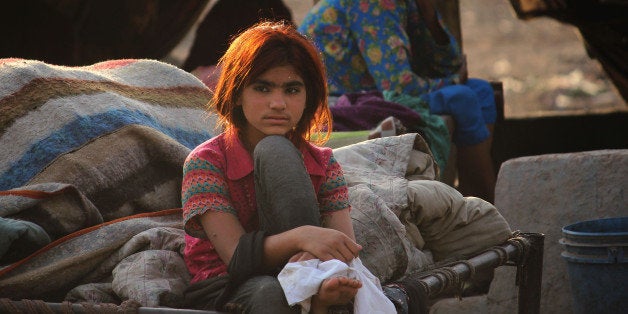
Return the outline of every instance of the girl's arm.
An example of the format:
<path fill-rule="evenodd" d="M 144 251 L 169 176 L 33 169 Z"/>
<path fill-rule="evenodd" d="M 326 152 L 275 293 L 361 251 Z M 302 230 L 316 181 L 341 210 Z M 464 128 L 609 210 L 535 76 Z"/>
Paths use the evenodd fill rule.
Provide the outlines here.
<path fill-rule="evenodd" d="M 245 232 L 237 217 L 232 214 L 218 211 L 207 211 L 199 217 L 201 223 L 208 238 L 212 243 L 218 254 L 225 264 L 229 264 L 237 246 L 240 238 Z"/>
<path fill-rule="evenodd" d="M 323 215 L 322 220 L 322 227 L 334 229 L 342 232 L 350 238 L 355 241 L 355 236 L 351 219 L 350 214 L 350 207 L 347 208 L 330 213 L 332 214 Z"/>
<path fill-rule="evenodd" d="M 329 223 L 330 228 L 312 226 L 303 226 L 278 234 L 266 237 L 264 244 L 264 262 L 266 266 L 273 267 L 280 266 L 286 263 L 291 257 L 300 252 L 308 252 L 315 257 L 324 261 L 332 259 L 337 259 L 348 262 L 358 255 L 361 248 L 354 240 L 353 232 L 348 214 L 341 214 L 342 211 L 334 214 L 338 218 L 331 218 Z M 200 216 L 201 223 L 210 241 L 225 264 L 229 264 L 237 246 L 240 238 L 245 232 L 239 221 L 233 214 L 214 211 L 209 211 Z M 336 225 L 340 228 L 336 230 L 330 227 Z"/>
<path fill-rule="evenodd" d="M 265 252 L 265 260 L 267 265 L 283 265 L 288 261 L 305 260 L 315 258 L 325 261 L 333 259 L 337 259 L 347 263 L 354 259 L 358 254 L 362 247 L 358 244 L 353 239 L 343 232 L 335 229 L 306 225 L 275 235 L 267 237 L 264 244 Z M 304 258 L 296 258 L 299 256 Z"/>

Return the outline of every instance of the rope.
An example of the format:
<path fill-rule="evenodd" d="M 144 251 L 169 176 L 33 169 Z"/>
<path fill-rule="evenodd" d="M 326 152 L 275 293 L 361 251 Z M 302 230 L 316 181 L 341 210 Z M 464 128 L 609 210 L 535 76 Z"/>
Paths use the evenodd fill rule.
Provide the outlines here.
<path fill-rule="evenodd" d="M 74 312 L 72 308 L 72 303 L 69 302 L 69 301 L 65 301 L 61 303 L 61 309 L 62 313 L 67 314 L 73 314 Z"/>
<path fill-rule="evenodd" d="M 137 300 L 127 300 L 118 305 L 111 303 L 88 303 L 86 302 L 73 304 L 67 301 L 61 303 L 60 313 L 64 313 L 71 314 L 75 313 L 73 309 L 73 305 L 77 305 L 81 307 L 84 313 L 92 314 L 101 314 L 105 313 L 117 314 L 121 313 L 130 314 L 135 314 L 139 312 L 139 308 L 142 306 Z M 52 314 L 56 313 L 51 306 L 42 300 L 33 300 L 23 299 L 19 301 L 15 301 L 5 298 L 0 298 L 0 313 L 14 313 L 18 314 L 23 313 L 28 314 L 33 313 Z"/>
<path fill-rule="evenodd" d="M 7 313 L 22 313 L 15 305 L 12 300 L 5 298 L 1 298 L 0 301 L 0 312 Z"/>
<path fill-rule="evenodd" d="M 139 309 L 142 305 L 138 301 L 129 299 L 123 302 L 120 306 L 122 309 L 124 314 L 125 313 L 133 314 L 139 312 Z"/>
<path fill-rule="evenodd" d="M 477 271 L 475 267 L 476 266 L 473 266 L 469 260 L 460 260 L 462 261 L 458 261 L 458 263 L 464 264 L 469 268 L 470 272 L 469 276 L 468 278 L 470 279 L 474 277 L 475 277 Z"/>
<path fill-rule="evenodd" d="M 530 250 L 530 245 L 529 241 L 525 237 L 521 236 L 519 231 L 515 231 L 512 238 L 507 241 L 517 247 L 519 253 L 517 257 L 516 265 L 517 269 L 515 281 L 515 285 L 520 286 L 522 281 L 527 273 L 525 269 L 526 262 L 529 256 Z"/>
<path fill-rule="evenodd" d="M 22 299 L 22 302 L 26 305 L 28 309 L 28 313 L 47 313 L 54 314 L 54 312 L 44 301 L 40 300 L 30 300 Z"/>
<path fill-rule="evenodd" d="M 519 253 L 517 257 L 517 264 L 521 265 L 525 263 L 528 257 L 529 253 L 529 241 L 525 238 L 524 237 L 517 234 L 517 236 L 513 237 L 508 240 L 508 244 L 509 243 L 517 247 Z"/>
<path fill-rule="evenodd" d="M 496 246 L 489 249 L 487 250 L 490 251 L 491 251 L 497 254 L 499 258 L 499 264 L 497 265 L 502 265 L 506 263 L 508 260 L 508 254 L 506 250 L 502 247 Z"/>

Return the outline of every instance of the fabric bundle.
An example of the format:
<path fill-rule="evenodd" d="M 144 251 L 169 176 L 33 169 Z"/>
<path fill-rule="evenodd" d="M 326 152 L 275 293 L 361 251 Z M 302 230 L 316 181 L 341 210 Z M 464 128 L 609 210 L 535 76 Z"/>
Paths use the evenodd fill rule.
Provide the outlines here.
<path fill-rule="evenodd" d="M 56 66 L 33 60 L 15 59 L 0 59 L 0 172 L 0 228 L 6 237 L 0 243 L 0 266 L 20 259 L 46 244 L 74 232 L 116 219 L 140 213 L 153 212 L 180 207 L 181 164 L 192 147 L 213 136 L 215 123 L 204 108 L 211 95 L 210 91 L 194 76 L 171 65 L 153 60 L 114 60 L 83 67 Z"/>

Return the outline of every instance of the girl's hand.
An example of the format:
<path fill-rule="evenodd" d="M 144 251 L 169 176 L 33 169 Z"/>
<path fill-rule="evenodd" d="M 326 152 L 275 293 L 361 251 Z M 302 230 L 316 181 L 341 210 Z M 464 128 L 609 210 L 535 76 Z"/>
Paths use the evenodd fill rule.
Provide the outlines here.
<path fill-rule="evenodd" d="M 357 257 L 362 247 L 344 233 L 334 229 L 311 226 L 303 226 L 295 229 L 294 230 L 298 238 L 298 247 L 303 251 L 310 253 L 321 261 L 325 261 L 333 259 L 337 259 L 342 261 L 348 263 Z"/>

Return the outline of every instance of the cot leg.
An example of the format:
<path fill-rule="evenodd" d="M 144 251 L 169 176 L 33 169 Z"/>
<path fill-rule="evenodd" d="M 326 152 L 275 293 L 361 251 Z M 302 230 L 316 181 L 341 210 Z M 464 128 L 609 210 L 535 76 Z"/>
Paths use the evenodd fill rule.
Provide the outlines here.
<path fill-rule="evenodd" d="M 522 234 L 530 243 L 529 252 L 527 258 L 519 267 L 517 274 L 517 281 L 519 286 L 518 295 L 518 314 L 536 314 L 540 313 L 541 289 L 542 277 L 543 259 L 544 239 L 545 235 L 540 233 L 524 233 Z"/>

